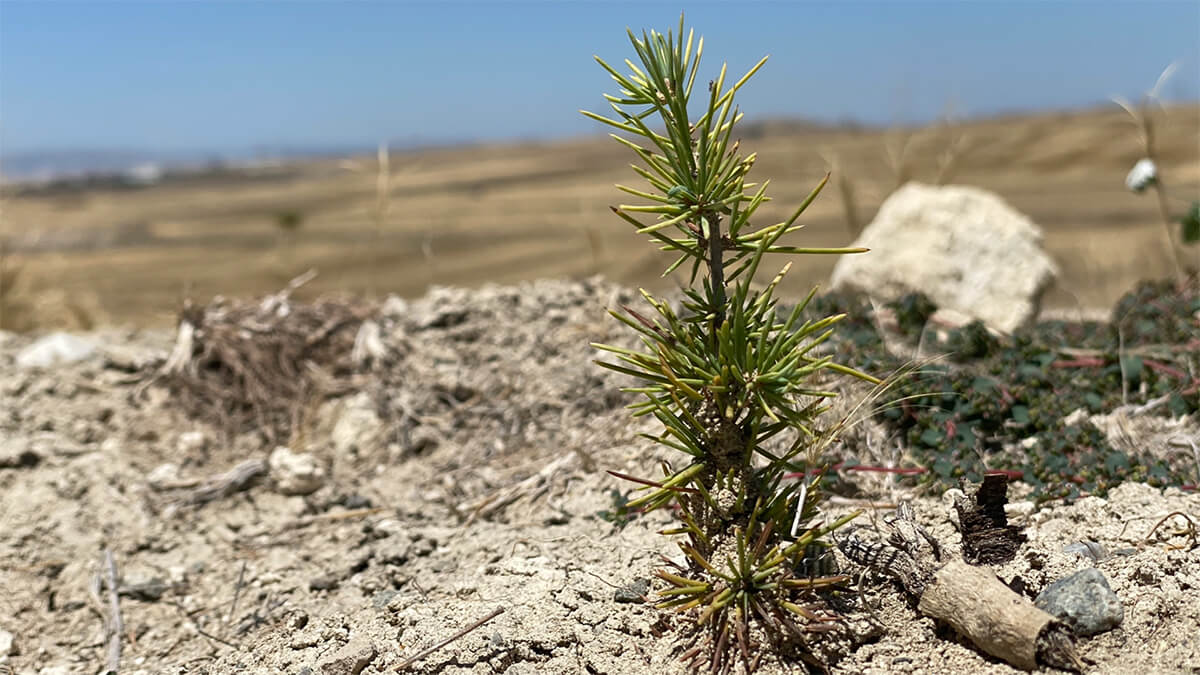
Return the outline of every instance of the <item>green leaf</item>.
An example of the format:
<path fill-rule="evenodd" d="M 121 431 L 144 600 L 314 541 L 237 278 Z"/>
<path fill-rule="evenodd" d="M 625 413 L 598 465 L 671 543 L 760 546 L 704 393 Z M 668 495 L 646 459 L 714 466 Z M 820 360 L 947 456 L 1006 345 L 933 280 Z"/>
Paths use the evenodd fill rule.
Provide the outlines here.
<path fill-rule="evenodd" d="M 1023 425 L 1030 423 L 1030 416 L 1028 407 L 1023 405 L 1013 405 L 1010 411 L 1010 414 L 1014 422 Z"/>
<path fill-rule="evenodd" d="M 1181 221 L 1181 237 L 1184 243 L 1191 244 L 1200 242 L 1200 201 L 1193 201 L 1189 209 Z"/>

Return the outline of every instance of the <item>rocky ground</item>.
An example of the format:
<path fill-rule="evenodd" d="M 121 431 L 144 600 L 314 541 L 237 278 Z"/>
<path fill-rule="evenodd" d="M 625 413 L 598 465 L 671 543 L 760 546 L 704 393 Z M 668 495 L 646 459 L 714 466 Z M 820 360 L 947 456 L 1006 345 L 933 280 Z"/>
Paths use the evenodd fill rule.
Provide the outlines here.
<path fill-rule="evenodd" d="M 55 674 L 102 672 L 112 657 L 104 626 L 113 609 L 108 574 L 115 572 L 121 621 L 121 673 L 263 672 L 345 674 L 394 672 L 409 660 L 483 618 L 487 623 L 410 665 L 418 673 L 680 673 L 681 621 L 644 603 L 645 582 L 671 541 L 655 533 L 670 521 L 664 512 L 622 521 L 616 511 L 631 487 L 605 470 L 652 476 L 665 453 L 635 435 L 651 428 L 626 417 L 620 377 L 592 365 L 591 341 L 626 343 L 629 335 L 602 310 L 635 299 L 632 292 L 600 281 L 546 282 L 468 291 L 437 289 L 418 301 L 389 300 L 371 313 L 379 338 L 336 392 L 307 404 L 285 451 L 252 424 L 231 432 L 214 417 L 189 415 L 170 386 L 151 377 L 172 350 L 175 334 L 106 331 L 79 336 L 80 360 L 38 367 L 19 357 L 37 338 L 0 333 L 0 558 L 5 592 L 0 598 L 0 672 Z M 1028 486 L 1015 485 L 1009 512 L 1030 540 L 997 574 L 1032 598 L 1054 581 L 1091 566 L 1102 572 L 1123 606 L 1120 626 L 1079 642 L 1090 673 L 1167 673 L 1200 671 L 1200 555 L 1194 523 L 1200 522 L 1200 494 L 1129 483 L 1102 497 L 1036 505 Z M 912 609 L 891 581 L 870 575 L 844 593 L 850 604 L 834 672 L 1006 673 L 1014 669 L 980 653 Z M 865 507 L 864 525 L 883 516 L 902 497 L 912 498 L 918 518 L 953 550 L 958 542 L 943 495 L 875 482 L 871 494 L 835 497 L 829 514 Z M 791 672 L 783 664 L 767 663 L 762 672 Z"/>

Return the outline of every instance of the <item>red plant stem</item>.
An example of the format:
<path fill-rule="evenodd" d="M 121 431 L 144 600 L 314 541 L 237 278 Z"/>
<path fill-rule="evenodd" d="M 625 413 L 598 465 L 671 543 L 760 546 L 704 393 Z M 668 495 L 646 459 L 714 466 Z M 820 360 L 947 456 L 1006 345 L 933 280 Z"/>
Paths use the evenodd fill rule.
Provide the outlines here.
<path fill-rule="evenodd" d="M 1081 358 L 1069 360 L 1060 360 L 1052 362 L 1050 366 L 1054 368 L 1089 367 L 1102 367 L 1108 363 L 1103 359 L 1096 356 L 1091 358 Z"/>
<path fill-rule="evenodd" d="M 1147 359 L 1142 360 L 1144 365 L 1158 372 L 1166 374 L 1185 380 L 1189 380 L 1189 375 L 1185 372 L 1167 365 L 1158 361 Z"/>

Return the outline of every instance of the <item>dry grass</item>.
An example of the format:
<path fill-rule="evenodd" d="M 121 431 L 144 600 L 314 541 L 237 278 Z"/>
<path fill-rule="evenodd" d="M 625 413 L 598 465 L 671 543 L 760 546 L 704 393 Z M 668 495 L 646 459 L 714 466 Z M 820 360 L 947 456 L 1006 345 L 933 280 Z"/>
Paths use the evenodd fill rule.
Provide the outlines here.
<path fill-rule="evenodd" d="M 276 215 L 288 209 L 304 214 L 304 230 L 290 254 L 292 269 L 317 268 L 321 273 L 306 295 L 334 290 L 395 292 L 414 297 L 431 283 L 463 285 L 601 273 L 625 283 L 661 288 L 674 282 L 657 278 L 664 262 L 605 208 L 621 199 L 611 183 L 628 180 L 627 152 L 602 137 L 549 144 L 527 143 L 390 154 L 391 167 L 419 165 L 419 171 L 389 171 L 386 218 L 381 218 L 380 186 L 330 160 L 309 162 L 257 177 L 231 175 L 171 181 L 147 189 L 5 195 L 4 214 L 11 245 L 24 263 L 23 275 L 32 284 L 60 289 L 70 297 L 94 291 L 111 321 L 163 326 L 172 324 L 183 297 L 240 296 L 272 292 L 284 281 L 276 264 Z M 917 179 L 932 182 L 948 171 L 954 182 L 992 189 L 1045 228 L 1047 246 L 1062 267 L 1064 280 L 1047 305 L 1061 309 L 1107 307 L 1138 278 L 1172 274 L 1171 252 L 1164 244 L 1156 204 L 1125 191 L 1124 175 L 1143 152 L 1124 112 L 1114 106 L 1091 111 L 1016 116 L 959 123 L 952 131 L 970 141 L 947 167 L 946 153 L 953 139 L 945 129 L 913 130 L 902 159 Z M 761 218 L 782 220 L 828 167 L 818 150 L 829 150 L 854 184 L 857 219 L 868 223 L 898 178 L 881 155 L 888 132 L 777 124 L 746 132 L 744 146 L 760 154 L 754 175 L 771 177 L 776 201 L 760 209 Z M 1177 193 L 1200 192 L 1200 105 L 1174 107 L 1157 130 L 1159 162 Z M 806 215 L 805 243 L 816 246 L 844 245 L 848 240 L 842 205 L 832 193 L 814 203 Z M 822 258 L 791 274 L 786 291 L 796 293 L 826 279 L 835 260 Z M 363 158 L 375 171 L 377 158 Z"/>

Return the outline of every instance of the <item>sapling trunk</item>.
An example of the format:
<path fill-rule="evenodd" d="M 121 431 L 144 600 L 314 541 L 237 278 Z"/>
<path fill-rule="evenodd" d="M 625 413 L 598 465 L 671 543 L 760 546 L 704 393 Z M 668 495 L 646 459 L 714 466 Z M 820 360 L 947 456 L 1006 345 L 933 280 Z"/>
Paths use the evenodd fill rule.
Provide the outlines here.
<path fill-rule="evenodd" d="M 713 294 L 715 318 L 713 322 L 713 339 L 716 340 L 716 329 L 724 322 L 726 298 L 725 288 L 723 251 L 720 227 L 720 217 L 714 213 L 706 216 L 709 254 L 708 261 L 709 276 Z"/>

